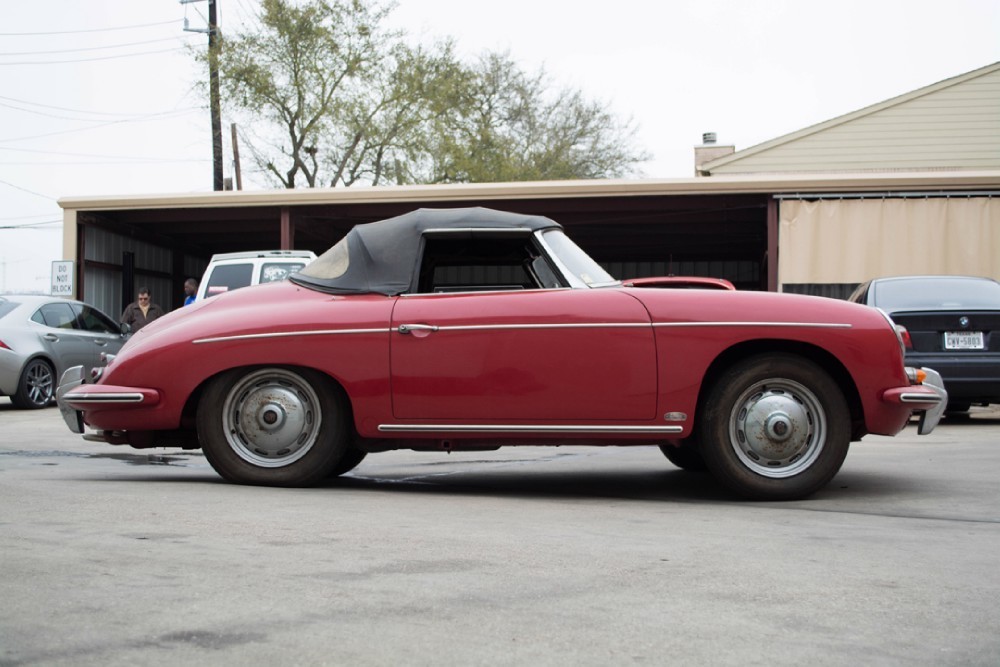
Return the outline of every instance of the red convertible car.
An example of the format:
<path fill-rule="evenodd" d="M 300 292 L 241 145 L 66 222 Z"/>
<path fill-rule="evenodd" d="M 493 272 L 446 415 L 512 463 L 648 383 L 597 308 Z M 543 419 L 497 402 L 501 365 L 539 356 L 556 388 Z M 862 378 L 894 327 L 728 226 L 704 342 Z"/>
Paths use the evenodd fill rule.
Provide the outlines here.
<path fill-rule="evenodd" d="M 367 453 L 401 448 L 443 450 L 493 449 L 503 445 L 659 445 L 667 458 L 684 469 L 706 468 L 729 489 L 752 499 L 802 498 L 825 485 L 838 471 L 852 442 L 869 433 L 894 435 L 918 412 L 921 434 L 934 429 L 948 398 L 935 371 L 904 367 L 902 341 L 890 318 L 874 308 L 830 299 L 723 289 L 652 289 L 622 286 L 589 257 L 549 218 L 471 208 L 419 211 L 359 227 L 289 280 L 227 293 L 169 314 L 141 330 L 85 384 L 81 367 L 65 372 L 57 400 L 69 427 L 89 439 L 138 448 L 165 446 L 200 448 L 220 476 L 237 483 L 288 486 L 311 485 L 354 468 Z"/>

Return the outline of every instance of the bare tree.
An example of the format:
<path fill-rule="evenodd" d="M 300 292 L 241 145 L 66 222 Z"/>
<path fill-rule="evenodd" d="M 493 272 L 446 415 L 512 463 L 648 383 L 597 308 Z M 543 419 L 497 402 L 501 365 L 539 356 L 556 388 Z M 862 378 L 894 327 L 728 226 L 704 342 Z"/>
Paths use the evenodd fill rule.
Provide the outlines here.
<path fill-rule="evenodd" d="M 587 100 L 580 91 L 554 88 L 545 73 L 525 74 L 507 54 L 488 54 L 471 66 L 458 62 L 450 40 L 420 48 L 408 46 L 401 35 L 383 27 L 391 6 L 372 0 L 263 0 L 259 24 L 254 30 L 224 36 L 217 47 L 226 110 L 242 118 L 250 152 L 260 168 L 285 187 L 349 186 L 354 184 L 472 182 L 614 177 L 631 174 L 646 155 L 634 147 L 634 127 L 617 120 L 604 104 Z"/>

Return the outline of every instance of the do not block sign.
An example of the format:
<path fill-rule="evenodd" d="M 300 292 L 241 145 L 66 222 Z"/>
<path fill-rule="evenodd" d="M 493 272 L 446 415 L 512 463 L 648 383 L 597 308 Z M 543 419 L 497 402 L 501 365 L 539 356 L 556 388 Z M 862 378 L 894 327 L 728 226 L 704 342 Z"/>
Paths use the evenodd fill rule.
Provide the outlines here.
<path fill-rule="evenodd" d="M 72 297 L 74 292 L 74 261 L 52 261 L 51 286 L 51 295 L 55 296 Z"/>

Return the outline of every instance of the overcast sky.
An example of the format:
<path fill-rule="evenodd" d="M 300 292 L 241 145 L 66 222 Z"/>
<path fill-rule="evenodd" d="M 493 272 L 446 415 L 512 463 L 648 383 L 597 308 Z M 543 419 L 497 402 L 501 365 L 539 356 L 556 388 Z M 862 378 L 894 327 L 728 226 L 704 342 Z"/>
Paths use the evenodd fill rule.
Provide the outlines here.
<path fill-rule="evenodd" d="M 683 178 L 693 175 L 693 148 L 709 130 L 739 150 L 1000 60 L 1000 3 L 996 0 L 843 0 L 839 2 L 675 0 L 617 0 L 613 2 L 522 0 L 486 4 L 467 0 L 401 0 L 391 20 L 418 40 L 453 37 L 462 55 L 473 58 L 487 50 L 507 51 L 530 72 L 543 67 L 555 84 L 581 89 L 589 97 L 606 102 L 618 116 L 636 121 L 640 146 L 654 156 L 642 169 L 648 178 Z M 62 197 L 210 191 L 212 186 L 209 116 L 194 86 L 206 77 L 183 48 L 187 44 L 203 47 L 206 35 L 182 31 L 185 15 L 193 29 L 205 27 L 206 2 L 181 5 L 176 0 L 37 0 L 31 3 L 4 2 L 0 13 L 0 292 L 48 291 L 51 261 L 62 259 L 62 213 L 55 201 Z M 219 0 L 222 31 L 240 25 L 256 10 L 257 0 Z M 245 189 L 265 189 L 267 181 L 244 173 Z M 226 140 L 227 176 L 231 175 L 231 153 Z"/>

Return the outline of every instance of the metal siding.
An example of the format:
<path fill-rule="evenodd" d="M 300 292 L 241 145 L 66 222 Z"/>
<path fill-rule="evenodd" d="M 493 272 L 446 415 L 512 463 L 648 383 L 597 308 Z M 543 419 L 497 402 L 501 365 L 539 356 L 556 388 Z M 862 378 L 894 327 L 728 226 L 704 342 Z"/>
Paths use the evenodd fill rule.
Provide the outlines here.
<path fill-rule="evenodd" d="M 166 309 L 171 302 L 171 281 L 167 278 L 149 275 L 149 271 L 172 274 L 173 250 L 120 235 L 98 227 L 87 225 L 85 229 L 85 261 L 114 265 L 118 270 L 101 267 L 85 266 L 84 301 L 93 305 L 117 319 L 120 313 L 122 275 L 121 268 L 123 252 L 134 252 L 136 273 L 135 282 L 136 289 L 145 285 L 153 292 L 154 300 Z"/>
<path fill-rule="evenodd" d="M 1000 68 L 979 76 L 871 112 L 789 140 L 762 151 L 744 156 L 713 169 L 712 174 L 837 171 L 892 169 L 897 170 L 939 168 L 974 169 L 992 169 L 1000 167 Z"/>
<path fill-rule="evenodd" d="M 92 266 L 86 266 L 85 273 L 83 301 L 89 303 L 105 313 L 114 320 L 118 321 L 121 314 L 119 307 L 121 300 L 121 279 L 120 272 Z"/>

